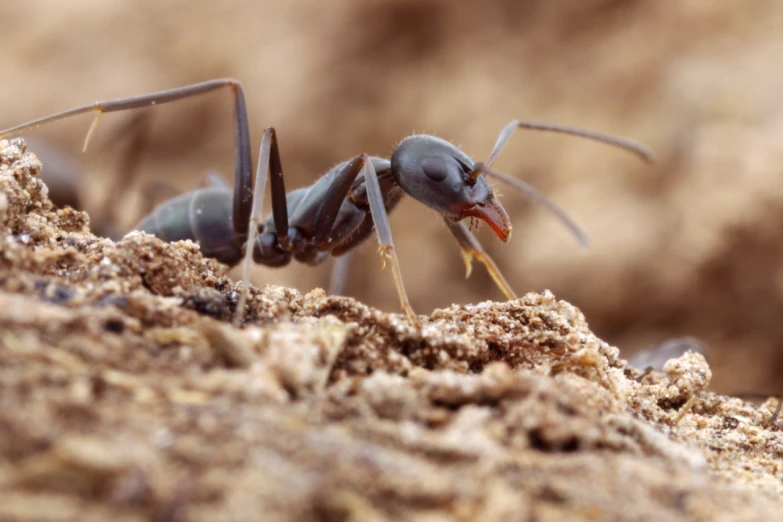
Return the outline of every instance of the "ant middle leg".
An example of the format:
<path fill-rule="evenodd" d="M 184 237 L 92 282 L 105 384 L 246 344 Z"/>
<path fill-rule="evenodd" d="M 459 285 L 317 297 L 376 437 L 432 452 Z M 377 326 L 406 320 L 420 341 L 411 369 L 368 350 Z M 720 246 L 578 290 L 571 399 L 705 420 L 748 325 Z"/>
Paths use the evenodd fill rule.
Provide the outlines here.
<path fill-rule="evenodd" d="M 330 278 L 327 293 L 329 295 L 338 296 L 343 294 L 353 256 L 353 252 L 348 252 L 343 255 L 334 258 L 332 269 L 330 274 Z"/>

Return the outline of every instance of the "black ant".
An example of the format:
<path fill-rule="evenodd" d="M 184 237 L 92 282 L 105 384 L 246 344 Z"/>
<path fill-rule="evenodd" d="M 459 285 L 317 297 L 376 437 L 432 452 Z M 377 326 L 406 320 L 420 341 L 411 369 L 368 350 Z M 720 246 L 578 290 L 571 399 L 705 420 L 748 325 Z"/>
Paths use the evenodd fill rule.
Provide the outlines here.
<path fill-rule="evenodd" d="M 243 317 L 251 260 L 269 266 L 286 266 L 292 259 L 315 266 L 330 256 L 342 256 L 376 232 L 384 261 L 389 260 L 402 307 L 414 325 L 420 324 L 407 298 L 393 244 L 388 216 L 405 193 L 438 212 L 460 245 L 468 271 L 474 258 L 482 262 L 497 285 L 509 300 L 516 297 L 494 262 L 461 220 L 471 217 L 485 221 L 503 242 L 511 237 L 511 223 L 505 209 L 498 203 L 486 178 L 491 177 L 518 189 L 546 207 L 569 228 L 581 245 L 586 246 L 587 236 L 568 215 L 544 195 L 526 183 L 493 169 L 491 165 L 515 130 L 521 128 L 569 134 L 595 140 L 628 150 L 650 163 L 652 154 L 636 143 L 601 133 L 564 126 L 513 120 L 502 130 L 487 162 L 475 162 L 457 147 L 442 139 L 427 135 L 414 135 L 401 140 L 388 160 L 361 154 L 334 167 L 310 186 L 286 192 L 275 129 L 270 127 L 263 132 L 254 185 L 246 103 L 240 82 L 230 79 L 217 79 L 154 93 L 94 103 L 38 119 L 0 132 L 0 139 L 55 120 L 93 111 L 98 111 L 85 139 L 85 150 L 103 113 L 163 104 L 228 87 L 233 92 L 236 153 L 233 198 L 226 182 L 218 176 L 209 177 L 207 186 L 168 200 L 143 219 L 136 228 L 168 241 L 191 239 L 199 244 L 204 254 L 232 267 L 244 260 L 242 290 L 236 311 L 237 320 Z M 271 184 L 272 215 L 261 223 L 263 197 L 268 176 Z"/>

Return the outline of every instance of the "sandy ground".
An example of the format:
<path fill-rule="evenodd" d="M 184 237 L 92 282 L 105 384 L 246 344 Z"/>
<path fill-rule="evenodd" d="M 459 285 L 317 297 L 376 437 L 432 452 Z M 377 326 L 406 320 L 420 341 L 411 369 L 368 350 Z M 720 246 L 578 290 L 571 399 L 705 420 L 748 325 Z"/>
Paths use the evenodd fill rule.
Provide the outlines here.
<path fill-rule="evenodd" d="M 592 249 L 582 253 L 547 214 L 505 188 L 502 198 L 514 221 L 513 242 L 502 245 L 482 228 L 481 236 L 518 293 L 548 289 L 584 310 L 594 331 L 626 353 L 676 337 L 695 336 L 709 348 L 715 391 L 783 391 L 783 295 L 780 166 L 783 162 L 783 77 L 777 65 L 783 49 L 783 4 L 777 0 L 690 2 L 675 0 L 491 0 L 479 3 L 456 3 L 449 0 L 334 0 L 196 2 L 188 0 L 122 2 L 40 0 L 36 2 L 5 2 L 0 19 L 0 41 L 4 46 L 0 128 L 96 100 L 139 94 L 217 77 L 236 77 L 246 86 L 254 143 L 266 125 L 278 128 L 289 187 L 305 186 L 335 163 L 364 152 L 386 156 L 400 139 L 414 131 L 426 131 L 456 142 L 478 161 L 486 157 L 500 128 L 513 117 L 578 125 L 624 135 L 646 143 L 656 152 L 657 164 L 650 168 L 617 151 L 563 137 L 526 134 L 515 138 L 496 165 L 538 187 L 573 214 L 590 234 Z M 171 182 L 180 190 L 192 189 L 208 168 L 231 174 L 230 97 L 218 94 L 156 109 L 137 185 L 119 192 L 113 218 L 103 212 L 126 142 L 117 132 L 126 116 L 106 117 L 87 155 L 78 154 L 89 118 L 59 123 L 28 134 L 74 156 L 82 165 L 80 192 L 97 231 L 116 218 L 123 234 L 138 220 L 144 184 L 150 180 Z M 424 314 L 453 303 L 468 304 L 502 297 L 481 269 L 466 281 L 457 248 L 437 218 L 409 200 L 390 219 L 413 306 Z M 346 293 L 382 310 L 395 312 L 397 305 L 392 279 L 382 271 L 373 249 L 361 249 Z M 327 284 L 329 265 L 316 269 L 294 265 L 281 269 L 256 269 L 254 282 L 285 285 L 305 293 Z M 47 146 L 30 146 L 43 156 Z"/>
<path fill-rule="evenodd" d="M 42 164 L 19 139 L 0 141 L 0 502 L 1 521 L 132 520 L 182 521 L 231 520 L 305 521 L 456 520 L 774 520 L 783 509 L 783 420 L 774 417 L 775 399 L 756 405 L 706 391 L 713 373 L 701 354 L 688 353 L 665 364 L 662 372 L 644 373 L 629 366 L 616 349 L 592 334 L 580 310 L 548 292 L 528 294 L 514 302 L 451 306 L 431 313 L 418 331 L 401 315 L 382 312 L 349 298 L 325 296 L 321 289 L 305 294 L 283 287 L 253 288 L 241 329 L 230 324 L 239 286 L 226 276 L 226 268 L 202 257 L 197 246 L 187 241 L 169 245 L 143 233 L 133 232 L 117 243 L 91 235 L 87 213 L 54 209 L 38 176 Z"/>

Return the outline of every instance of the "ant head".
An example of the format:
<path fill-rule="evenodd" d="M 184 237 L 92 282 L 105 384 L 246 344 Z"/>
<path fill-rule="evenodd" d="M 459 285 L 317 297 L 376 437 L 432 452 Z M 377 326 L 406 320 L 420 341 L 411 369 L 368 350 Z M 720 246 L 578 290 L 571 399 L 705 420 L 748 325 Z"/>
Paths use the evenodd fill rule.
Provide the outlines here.
<path fill-rule="evenodd" d="M 426 135 L 415 135 L 404 139 L 393 152 L 391 159 L 392 173 L 396 181 L 407 194 L 454 222 L 467 217 L 476 217 L 486 222 L 502 241 L 507 241 L 511 233 L 511 223 L 506 211 L 496 200 L 492 190 L 478 167 L 465 153 L 450 143 L 437 137 Z"/>

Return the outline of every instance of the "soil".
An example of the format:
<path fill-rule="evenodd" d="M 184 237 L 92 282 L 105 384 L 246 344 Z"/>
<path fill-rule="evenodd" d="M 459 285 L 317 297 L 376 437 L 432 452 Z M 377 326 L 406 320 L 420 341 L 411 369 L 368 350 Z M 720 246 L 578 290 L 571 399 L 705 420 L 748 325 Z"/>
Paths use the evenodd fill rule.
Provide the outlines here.
<path fill-rule="evenodd" d="M 0 140 L 0 498 L 0 521 L 120 520 L 195 521 L 219 520 L 316 521 L 444 520 L 774 520 L 783 508 L 783 421 L 775 416 L 776 399 L 756 405 L 705 390 L 713 374 L 702 354 L 690 352 L 668 361 L 660 372 L 636 370 L 620 357 L 619 350 L 594 336 L 580 310 L 548 292 L 530 293 L 515 301 L 454 306 L 434 311 L 417 330 L 400 314 L 383 313 L 350 298 L 326 296 L 320 288 L 305 294 L 281 286 L 253 287 L 240 328 L 232 324 L 239 288 L 222 265 L 201 256 L 198 246 L 188 241 L 170 244 L 136 231 L 115 242 L 92 235 L 86 212 L 54 208 L 38 175 L 42 165 L 21 139 Z"/>
<path fill-rule="evenodd" d="M 0 129 L 90 102 L 146 93 L 213 78 L 235 77 L 245 88 L 255 153 L 264 127 L 277 127 L 288 188 L 307 186 L 335 164 L 363 152 L 388 156 L 396 142 L 413 132 L 429 132 L 454 142 L 476 160 L 485 160 L 501 128 L 513 117 L 585 127 L 638 140 L 653 149 L 657 162 L 651 167 L 617 150 L 567 137 L 522 132 L 512 139 L 495 166 L 534 185 L 568 211 L 590 235 L 591 249 L 581 253 L 548 213 L 505 188 L 501 200 L 514 222 L 513 240 L 503 245 L 484 226 L 477 232 L 517 293 L 548 289 L 583 310 L 594 332 L 627 354 L 672 338 L 693 337 L 708 347 L 715 391 L 783 393 L 783 226 L 783 191 L 780 186 L 783 143 L 782 76 L 774 65 L 783 53 L 783 3 L 778 0 L 690 2 L 678 0 L 487 0 L 479 3 L 442 0 L 300 0 L 296 2 L 229 0 L 210 2 L 140 0 L 133 2 L 39 0 L 34 2 L 5 2 L 0 19 L 0 39 L 4 44 Z M 43 158 L 53 147 L 79 161 L 77 188 L 94 230 L 130 230 L 143 213 L 145 184 L 165 182 L 182 191 L 194 188 L 205 171 L 215 168 L 230 177 L 233 172 L 232 104 L 226 92 L 152 108 L 149 145 L 143 153 L 136 182 L 127 191 L 115 188 L 129 139 L 123 128 L 130 114 L 106 114 L 86 154 L 79 152 L 91 118 L 74 118 L 28 132 L 30 148 Z M 476 269 L 466 281 L 457 246 L 440 221 L 419 204 L 406 198 L 390 221 L 412 305 L 423 314 L 454 303 L 469 304 L 502 297 L 484 270 Z M 374 248 L 359 249 L 346 294 L 387 312 L 398 309 L 392 276 L 382 272 Z M 253 281 L 293 287 L 304 293 L 328 284 L 329 268 L 293 264 L 283 269 L 254 268 Z M 46 161 L 44 175 L 70 169 L 65 161 Z"/>

